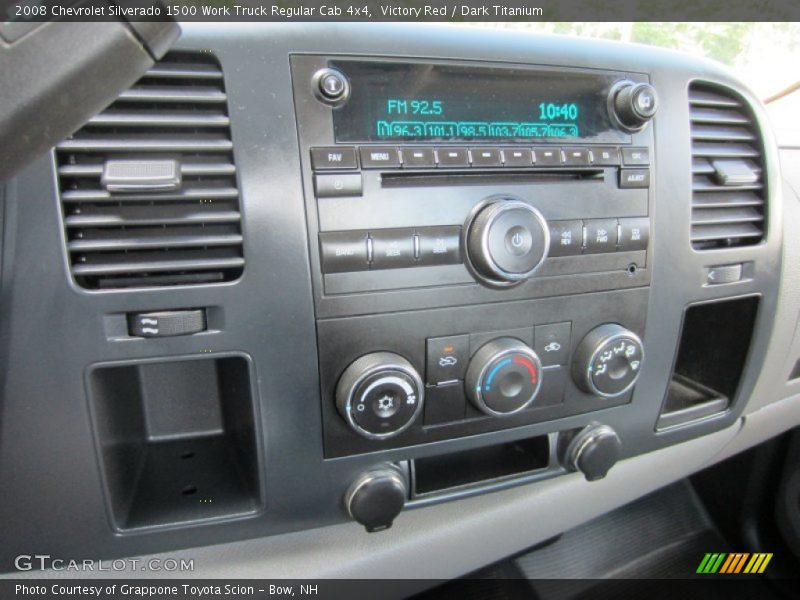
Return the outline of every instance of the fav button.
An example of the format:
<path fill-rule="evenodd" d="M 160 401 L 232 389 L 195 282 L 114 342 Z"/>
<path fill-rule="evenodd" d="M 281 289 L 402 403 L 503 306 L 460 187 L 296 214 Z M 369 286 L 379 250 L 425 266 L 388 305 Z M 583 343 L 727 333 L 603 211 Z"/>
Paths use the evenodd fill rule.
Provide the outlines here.
<path fill-rule="evenodd" d="M 351 147 L 322 147 L 311 149 L 311 161 L 313 170 L 350 169 L 357 169 L 357 164 L 355 148 Z"/>
<path fill-rule="evenodd" d="M 462 380 L 464 377 L 469 359 L 469 335 L 458 335 L 428 339 L 426 345 L 426 355 L 427 377 L 428 383 L 433 385 L 448 381 Z"/>

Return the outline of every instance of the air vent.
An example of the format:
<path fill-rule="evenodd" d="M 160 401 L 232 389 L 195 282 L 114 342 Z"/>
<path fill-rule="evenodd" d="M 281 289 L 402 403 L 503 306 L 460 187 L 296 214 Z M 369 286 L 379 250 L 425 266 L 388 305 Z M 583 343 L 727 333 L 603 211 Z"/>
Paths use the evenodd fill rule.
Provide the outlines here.
<path fill-rule="evenodd" d="M 704 84 L 692 84 L 689 90 L 692 148 L 692 172 L 693 178 L 691 242 L 695 249 L 700 250 L 752 245 L 760 242 L 764 238 L 766 195 L 763 170 L 762 143 L 751 111 L 741 99 L 725 88 Z"/>
<path fill-rule="evenodd" d="M 209 54 L 170 53 L 146 73 L 140 81 L 75 134 L 58 145 L 56 151 L 65 229 L 72 273 L 79 285 L 92 289 L 198 284 L 229 281 L 241 275 L 244 264 L 239 196 L 223 76 L 219 63 Z"/>

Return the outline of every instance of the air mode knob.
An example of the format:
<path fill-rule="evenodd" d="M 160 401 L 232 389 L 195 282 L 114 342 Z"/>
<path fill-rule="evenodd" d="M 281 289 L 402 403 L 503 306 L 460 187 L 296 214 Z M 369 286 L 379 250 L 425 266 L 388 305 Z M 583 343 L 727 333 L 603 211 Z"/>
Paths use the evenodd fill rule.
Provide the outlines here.
<path fill-rule="evenodd" d="M 484 200 L 476 209 L 466 228 L 466 247 L 470 266 L 479 280 L 494 286 L 509 286 L 532 276 L 547 256 L 550 241 L 548 225 L 539 211 L 520 199 L 509 196 L 496 196 Z"/>
<path fill-rule="evenodd" d="M 612 88 L 609 97 L 609 108 L 611 115 L 618 123 L 622 129 L 633 132 L 643 129 L 656 113 L 658 106 L 658 98 L 654 87 L 646 83 L 636 83 L 629 81 L 619 83 Z"/>
<path fill-rule="evenodd" d="M 465 383 L 468 397 L 478 409 L 489 415 L 502 416 L 519 412 L 531 404 L 538 394 L 542 380 L 542 366 L 538 355 L 530 348 L 519 340 L 512 338 L 498 338 L 487 343 L 476 352 L 468 366 Z"/>
<path fill-rule="evenodd" d="M 354 431 L 369 439 L 386 439 L 397 435 L 409 427 L 421 412 L 424 398 L 424 387 L 420 376 L 411 363 L 401 356 L 388 352 L 377 352 L 360 357 L 344 371 L 337 385 L 336 394 L 337 409 Z"/>
<path fill-rule="evenodd" d="M 585 336 L 578 346 L 572 367 L 572 373 L 575 383 L 585 392 L 604 397 L 615 397 L 627 392 L 635 383 L 640 374 L 644 356 L 642 342 L 637 335 L 618 324 L 610 323 L 597 327 Z"/>

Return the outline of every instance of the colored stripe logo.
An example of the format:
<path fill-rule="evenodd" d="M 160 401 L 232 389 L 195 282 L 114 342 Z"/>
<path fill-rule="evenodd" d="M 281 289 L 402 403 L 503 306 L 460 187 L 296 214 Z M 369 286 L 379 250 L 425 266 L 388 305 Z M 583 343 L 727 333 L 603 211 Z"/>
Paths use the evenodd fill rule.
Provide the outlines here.
<path fill-rule="evenodd" d="M 763 573 L 773 556 L 773 553 L 706 553 L 696 571 L 699 574 L 759 574 Z"/>

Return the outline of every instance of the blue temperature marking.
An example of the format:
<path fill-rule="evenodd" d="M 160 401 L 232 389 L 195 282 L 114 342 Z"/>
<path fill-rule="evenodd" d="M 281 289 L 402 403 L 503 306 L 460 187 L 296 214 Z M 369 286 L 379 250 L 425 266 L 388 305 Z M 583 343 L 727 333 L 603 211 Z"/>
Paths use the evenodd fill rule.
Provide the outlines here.
<path fill-rule="evenodd" d="M 486 391 L 490 391 L 492 381 L 497 372 L 502 368 L 513 361 L 511 358 L 506 358 L 495 365 L 495 366 L 490 372 L 486 380 L 485 387 Z"/>

